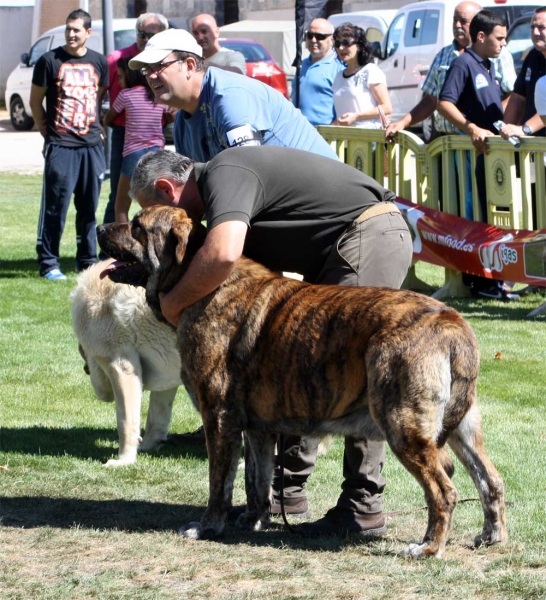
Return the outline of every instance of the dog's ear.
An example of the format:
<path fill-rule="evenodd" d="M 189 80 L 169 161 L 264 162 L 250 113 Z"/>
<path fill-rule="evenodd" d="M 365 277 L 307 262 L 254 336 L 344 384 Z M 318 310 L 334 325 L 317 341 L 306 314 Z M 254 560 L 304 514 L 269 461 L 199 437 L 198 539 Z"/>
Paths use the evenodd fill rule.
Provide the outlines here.
<path fill-rule="evenodd" d="M 203 225 L 189 218 L 179 218 L 172 228 L 171 233 L 175 239 L 175 259 L 178 264 L 183 264 L 185 260 L 191 259 L 202 245 L 206 236 L 206 231 Z"/>

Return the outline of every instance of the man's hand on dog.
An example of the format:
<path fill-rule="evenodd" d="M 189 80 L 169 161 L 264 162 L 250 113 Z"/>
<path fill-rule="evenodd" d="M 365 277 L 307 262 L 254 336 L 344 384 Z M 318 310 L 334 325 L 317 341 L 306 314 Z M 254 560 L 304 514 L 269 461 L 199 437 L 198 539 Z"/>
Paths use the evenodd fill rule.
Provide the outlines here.
<path fill-rule="evenodd" d="M 176 301 L 173 302 L 172 295 L 159 292 L 159 299 L 162 313 L 166 320 L 176 328 L 177 328 L 179 323 L 182 311 Z"/>

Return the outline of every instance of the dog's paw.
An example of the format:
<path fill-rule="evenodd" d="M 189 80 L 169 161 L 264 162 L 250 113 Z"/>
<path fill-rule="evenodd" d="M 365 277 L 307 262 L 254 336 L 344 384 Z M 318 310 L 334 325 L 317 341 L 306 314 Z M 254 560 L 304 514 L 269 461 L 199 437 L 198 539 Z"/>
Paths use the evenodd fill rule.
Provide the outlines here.
<path fill-rule="evenodd" d="M 201 539 L 202 535 L 202 528 L 200 522 L 191 522 L 179 528 L 178 533 L 184 537 L 196 540 Z"/>
<path fill-rule="evenodd" d="M 154 452 L 158 451 L 167 443 L 166 439 L 146 439 L 142 440 L 138 448 L 138 452 Z"/>
<path fill-rule="evenodd" d="M 108 468 L 114 468 L 126 466 L 134 464 L 136 461 L 136 457 L 127 458 L 109 459 L 105 464 L 104 462 L 103 467 Z"/>
<path fill-rule="evenodd" d="M 474 541 L 474 545 L 477 549 L 482 546 L 492 546 L 492 545 L 505 543 L 507 540 L 507 534 L 500 531 L 490 532 L 492 531 L 485 532 L 475 537 Z"/>
<path fill-rule="evenodd" d="M 403 555 L 411 559 L 418 559 L 427 558 L 433 556 L 440 558 L 442 553 L 438 552 L 433 552 L 429 543 L 424 543 L 420 544 L 412 543 L 407 546 L 403 552 Z"/>
<path fill-rule="evenodd" d="M 266 528 L 270 526 L 269 516 L 262 517 L 261 519 L 256 517 L 256 514 L 244 513 L 239 516 L 235 524 L 236 528 L 242 531 L 259 531 Z"/>

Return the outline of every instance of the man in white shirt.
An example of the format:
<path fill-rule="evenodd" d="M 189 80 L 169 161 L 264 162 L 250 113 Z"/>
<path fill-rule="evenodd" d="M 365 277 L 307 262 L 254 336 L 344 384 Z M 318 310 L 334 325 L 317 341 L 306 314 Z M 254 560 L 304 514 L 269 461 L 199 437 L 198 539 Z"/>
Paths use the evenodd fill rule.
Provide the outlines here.
<path fill-rule="evenodd" d="M 220 30 L 213 16 L 208 14 L 200 14 L 193 19 L 191 29 L 192 34 L 203 51 L 203 56 L 207 61 L 209 65 L 214 66 L 230 71 L 246 75 L 246 62 L 242 53 L 221 47 L 218 39 L 220 35 Z"/>

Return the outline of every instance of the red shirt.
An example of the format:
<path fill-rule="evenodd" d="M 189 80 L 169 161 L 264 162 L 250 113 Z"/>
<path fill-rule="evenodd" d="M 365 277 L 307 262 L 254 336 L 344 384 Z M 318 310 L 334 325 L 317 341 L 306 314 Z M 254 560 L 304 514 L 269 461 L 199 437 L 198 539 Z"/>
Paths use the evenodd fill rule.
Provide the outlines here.
<path fill-rule="evenodd" d="M 109 71 L 109 102 L 112 107 L 121 90 L 118 76 L 117 65 L 119 58 L 131 59 L 139 53 L 136 42 L 133 45 L 114 51 L 108 55 L 107 59 Z M 122 113 L 113 120 L 112 125 L 125 127 L 125 113 Z"/>

